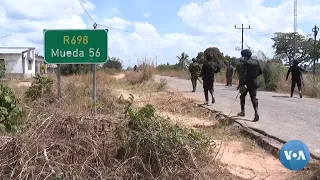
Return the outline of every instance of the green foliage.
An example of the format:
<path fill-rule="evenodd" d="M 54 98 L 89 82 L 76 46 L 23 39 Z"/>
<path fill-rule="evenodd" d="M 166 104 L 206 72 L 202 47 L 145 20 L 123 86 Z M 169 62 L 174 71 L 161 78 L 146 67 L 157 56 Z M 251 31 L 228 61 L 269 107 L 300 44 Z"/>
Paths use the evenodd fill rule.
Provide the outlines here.
<path fill-rule="evenodd" d="M 83 64 L 65 64 L 61 65 L 61 75 L 65 75 L 65 76 L 69 75 L 80 74 L 86 74 L 90 72 L 91 70 L 91 65 Z"/>
<path fill-rule="evenodd" d="M 21 123 L 21 117 L 22 119 L 24 113 L 21 107 L 18 107 L 18 102 L 14 94 L 14 93 L 8 85 L 3 83 L 0 83 L 0 132 L 13 132 L 17 131 L 19 126 Z"/>
<path fill-rule="evenodd" d="M 129 130 L 126 138 L 128 142 L 126 147 L 123 148 L 128 152 L 124 153 L 129 157 L 125 158 L 136 157 L 141 158 L 144 164 L 148 164 L 151 172 L 160 173 L 163 171 L 168 171 L 178 167 L 184 167 L 190 161 L 189 152 L 191 148 L 196 157 L 200 154 L 204 153 L 205 154 L 211 150 L 210 141 L 209 137 L 195 130 L 182 128 L 177 125 L 173 125 L 165 119 L 156 115 L 155 108 L 151 105 L 147 105 L 137 110 L 129 108 L 128 112 L 130 121 L 128 123 Z"/>
<path fill-rule="evenodd" d="M 34 101 L 38 99 L 43 98 L 51 103 L 54 101 L 52 88 L 53 84 L 53 80 L 50 78 L 39 75 L 38 74 L 35 78 L 34 76 L 35 81 L 33 82 L 32 83 L 28 90 L 25 92 L 25 96 L 26 98 L 32 100 L 30 101 Z"/>
<path fill-rule="evenodd" d="M 280 78 L 284 76 L 286 72 L 286 68 L 281 64 L 277 63 L 273 63 L 270 61 L 268 62 L 263 64 L 262 70 L 263 72 L 264 81 L 265 89 L 268 90 L 272 91 L 277 90 L 278 84 L 280 82 Z"/>
<path fill-rule="evenodd" d="M 203 64 L 204 64 L 205 61 L 204 52 L 199 52 L 196 58 L 198 63 Z"/>
<path fill-rule="evenodd" d="M 109 56 L 109 60 L 104 64 L 103 63 L 103 68 L 108 68 L 113 69 L 122 70 L 123 67 L 121 62 L 119 58 L 113 57 L 110 58 Z"/>
<path fill-rule="evenodd" d="M 204 56 L 205 58 L 209 57 L 215 62 L 222 68 L 224 68 L 228 66 L 228 61 L 223 55 L 217 47 L 211 47 L 207 48 L 204 52 Z"/>
<path fill-rule="evenodd" d="M 5 76 L 6 70 L 5 63 L 6 62 L 2 61 L 0 63 L 0 78 L 3 78 Z"/>
<path fill-rule="evenodd" d="M 188 60 L 189 61 L 188 57 L 189 59 L 189 55 L 184 52 L 182 52 L 180 56 L 177 56 L 177 57 L 179 60 L 178 64 L 180 67 L 180 69 L 186 69 L 186 64 L 189 64 Z"/>
<path fill-rule="evenodd" d="M 173 64 L 175 65 L 171 65 L 168 63 L 166 64 L 162 64 L 157 66 L 157 69 L 162 70 L 181 70 L 181 65 L 179 63 Z"/>
<path fill-rule="evenodd" d="M 271 38 L 274 42 L 273 46 L 272 46 L 275 50 L 275 54 L 280 57 L 281 57 L 290 64 L 294 58 L 294 37 L 294 33 L 289 33 L 275 32 L 273 38 Z M 297 42 L 296 44 L 297 50 L 296 56 L 295 58 L 297 58 L 303 61 L 309 61 L 314 51 L 312 39 L 309 38 L 305 36 L 298 34 L 296 34 L 296 38 Z"/>

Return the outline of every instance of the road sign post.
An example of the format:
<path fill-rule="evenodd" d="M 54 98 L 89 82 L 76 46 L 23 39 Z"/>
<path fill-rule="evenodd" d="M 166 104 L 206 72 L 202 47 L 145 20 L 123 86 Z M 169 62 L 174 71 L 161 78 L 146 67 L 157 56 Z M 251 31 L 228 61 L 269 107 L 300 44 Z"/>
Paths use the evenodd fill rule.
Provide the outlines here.
<path fill-rule="evenodd" d="M 46 64 L 57 64 L 59 69 L 58 70 L 58 92 L 61 92 L 61 84 L 60 80 L 61 76 L 60 67 L 61 64 L 91 64 L 93 69 L 93 100 L 96 104 L 96 64 L 102 64 L 107 62 L 108 58 L 108 29 L 96 29 L 96 24 L 94 24 L 94 29 L 64 29 L 44 30 L 44 58 Z M 59 93 L 59 101 L 61 98 L 61 93 Z"/>

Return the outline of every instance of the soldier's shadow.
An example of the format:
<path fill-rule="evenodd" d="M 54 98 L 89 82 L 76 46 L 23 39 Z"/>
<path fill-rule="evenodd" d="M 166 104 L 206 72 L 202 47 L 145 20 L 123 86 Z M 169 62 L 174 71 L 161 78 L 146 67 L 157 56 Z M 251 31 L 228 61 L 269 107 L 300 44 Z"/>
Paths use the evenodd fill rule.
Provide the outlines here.
<path fill-rule="evenodd" d="M 232 91 L 236 91 L 236 88 L 229 87 L 231 88 L 224 88 L 221 90 Z"/>
<path fill-rule="evenodd" d="M 191 91 L 193 90 L 186 91 L 188 90 L 182 92 L 185 93 L 195 93 Z M 198 92 L 197 90 L 196 92 Z"/>
<path fill-rule="evenodd" d="M 231 116 L 229 117 L 235 120 L 238 120 L 250 122 L 253 122 L 253 120 L 246 119 L 242 118 L 239 116 L 238 116 L 234 115 L 236 116 Z"/>
<path fill-rule="evenodd" d="M 298 97 L 293 97 L 286 95 L 288 96 L 282 95 L 278 95 L 280 96 L 273 95 L 272 97 L 285 98 L 296 98 Z"/>

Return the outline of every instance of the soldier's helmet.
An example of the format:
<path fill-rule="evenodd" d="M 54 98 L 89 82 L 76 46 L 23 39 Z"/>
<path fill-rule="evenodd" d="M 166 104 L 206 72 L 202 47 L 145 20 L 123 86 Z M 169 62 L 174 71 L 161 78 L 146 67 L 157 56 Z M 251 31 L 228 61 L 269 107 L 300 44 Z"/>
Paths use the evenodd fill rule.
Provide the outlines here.
<path fill-rule="evenodd" d="M 299 63 L 300 62 L 296 59 L 293 60 L 293 65 L 298 65 Z"/>
<path fill-rule="evenodd" d="M 241 51 L 241 55 L 242 57 L 251 58 L 252 54 L 252 53 L 249 49 L 245 49 Z"/>
<path fill-rule="evenodd" d="M 192 58 L 192 62 L 196 62 L 197 61 L 196 58 Z"/>

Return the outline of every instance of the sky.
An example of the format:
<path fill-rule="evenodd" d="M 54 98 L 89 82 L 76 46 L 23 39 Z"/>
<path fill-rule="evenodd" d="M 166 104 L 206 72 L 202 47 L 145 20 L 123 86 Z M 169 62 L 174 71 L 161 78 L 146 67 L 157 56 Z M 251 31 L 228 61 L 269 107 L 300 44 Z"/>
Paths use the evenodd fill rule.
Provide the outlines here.
<path fill-rule="evenodd" d="M 273 56 L 272 42 L 273 32 L 293 32 L 294 26 L 294 0 L 244 0 L 240 1 L 230 0 L 203 0 L 199 1 L 181 0 L 87 0 L 81 0 L 88 14 L 84 10 L 78 0 L 0 0 L 0 47 L 36 47 L 36 51 L 43 56 L 43 29 L 92 29 L 94 22 L 99 24 L 98 29 L 104 29 L 108 27 L 109 31 L 108 38 L 109 56 L 118 57 L 123 61 L 124 66 L 131 66 L 142 61 L 155 61 L 159 64 L 167 62 L 171 64 L 178 62 L 177 56 L 184 52 L 188 54 L 191 58 L 196 56 L 198 52 L 203 51 L 209 47 L 217 47 L 226 55 L 240 57 L 240 52 L 234 47 L 241 47 L 241 31 L 233 26 L 241 27 L 241 24 L 251 28 L 244 31 L 244 47 L 249 46 L 256 51 L 261 50 L 271 57 Z M 312 29 L 320 21 L 320 16 L 314 16 L 320 9 L 320 0 L 298 0 L 298 32 L 305 35 L 312 33 Z"/>

